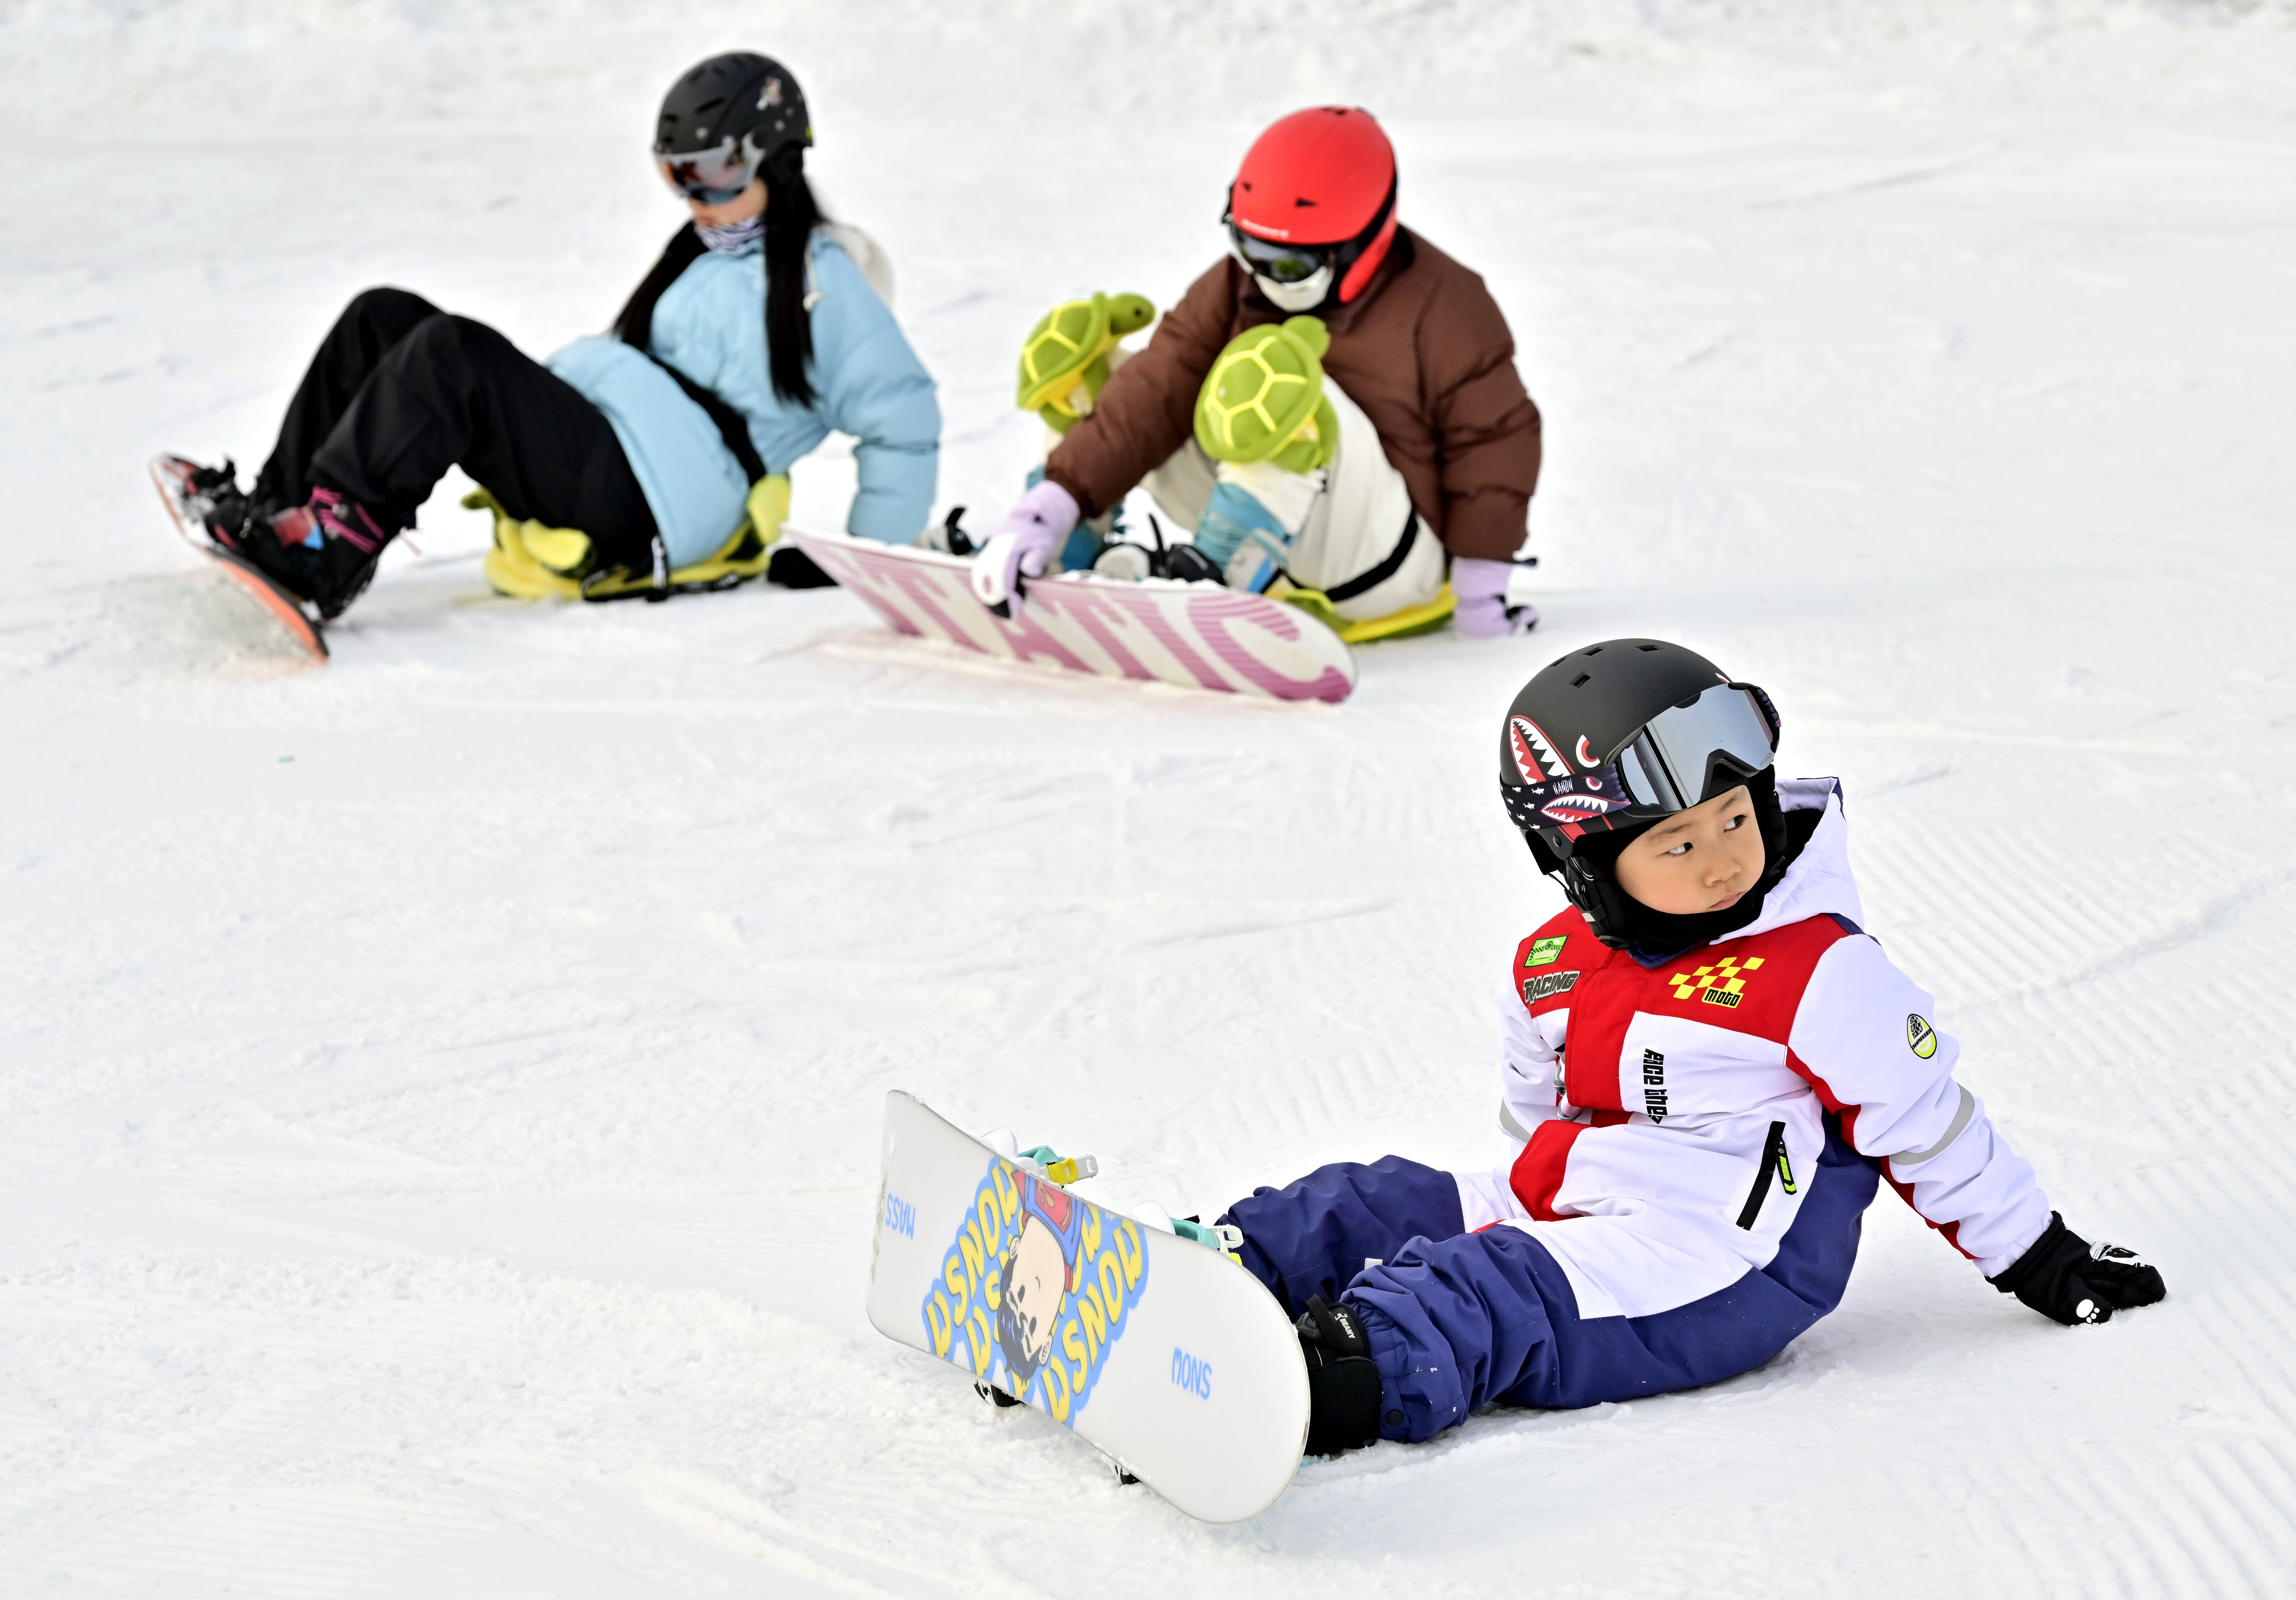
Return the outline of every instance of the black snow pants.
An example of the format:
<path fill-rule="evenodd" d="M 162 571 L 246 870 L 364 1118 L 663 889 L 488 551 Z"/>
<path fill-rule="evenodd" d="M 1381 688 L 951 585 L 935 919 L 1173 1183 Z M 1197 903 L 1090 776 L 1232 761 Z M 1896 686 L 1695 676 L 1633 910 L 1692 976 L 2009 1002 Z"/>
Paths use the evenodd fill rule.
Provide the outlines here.
<path fill-rule="evenodd" d="M 607 419 L 575 389 L 516 349 L 504 335 L 479 322 L 447 314 L 411 291 L 375 287 L 356 296 L 324 340 L 289 406 L 274 453 L 258 475 L 251 499 L 260 507 L 300 505 L 316 481 L 370 507 L 391 529 L 406 528 L 450 465 L 460 465 L 513 516 L 588 533 L 603 565 L 648 570 L 657 526 L 625 454 Z"/>

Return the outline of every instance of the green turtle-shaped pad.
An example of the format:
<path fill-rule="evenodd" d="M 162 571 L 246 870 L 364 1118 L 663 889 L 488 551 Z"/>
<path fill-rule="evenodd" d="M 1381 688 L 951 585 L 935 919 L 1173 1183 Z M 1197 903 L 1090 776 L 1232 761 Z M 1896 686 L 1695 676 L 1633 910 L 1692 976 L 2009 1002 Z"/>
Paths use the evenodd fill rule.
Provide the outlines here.
<path fill-rule="evenodd" d="M 1020 361 L 1017 403 L 1021 409 L 1038 413 L 1049 425 L 1064 434 L 1081 414 L 1069 403 L 1079 382 L 1084 385 L 1088 398 L 1095 398 L 1109 374 L 1108 354 L 1125 338 L 1149 324 L 1156 316 L 1152 303 L 1138 294 L 1094 294 L 1091 299 L 1070 301 L 1056 307 L 1036 324 L 1025 340 Z"/>
<path fill-rule="evenodd" d="M 1214 459 L 1238 464 L 1267 460 L 1290 471 L 1305 472 L 1327 464 L 1336 449 L 1336 418 L 1323 394 L 1324 374 L 1320 358 L 1330 346 L 1326 324 L 1313 316 L 1295 316 L 1280 324 L 1250 329 L 1232 341 L 1215 361 L 1201 390 L 1195 411 L 1194 430 L 1200 444 Z"/>

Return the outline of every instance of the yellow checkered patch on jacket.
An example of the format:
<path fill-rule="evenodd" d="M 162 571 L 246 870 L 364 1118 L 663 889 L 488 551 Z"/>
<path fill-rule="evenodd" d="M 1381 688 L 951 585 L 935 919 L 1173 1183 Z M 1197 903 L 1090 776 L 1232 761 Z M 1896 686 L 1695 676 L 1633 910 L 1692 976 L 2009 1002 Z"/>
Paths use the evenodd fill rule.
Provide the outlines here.
<path fill-rule="evenodd" d="M 1763 966 L 1763 958 L 1757 956 L 1742 961 L 1731 956 L 1713 964 L 1700 966 L 1689 972 L 1671 974 L 1665 981 L 1674 986 L 1673 996 L 1677 1000 L 1690 1000 L 1694 995 L 1705 1003 L 1735 1008 L 1741 1003 L 1748 975 Z"/>

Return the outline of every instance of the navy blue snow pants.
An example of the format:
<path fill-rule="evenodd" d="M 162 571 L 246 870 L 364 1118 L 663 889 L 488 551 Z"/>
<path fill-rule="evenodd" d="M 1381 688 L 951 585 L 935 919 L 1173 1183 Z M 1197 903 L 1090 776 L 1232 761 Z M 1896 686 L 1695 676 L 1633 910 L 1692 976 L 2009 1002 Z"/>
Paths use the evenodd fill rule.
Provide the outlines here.
<path fill-rule="evenodd" d="M 1532 1235 L 1505 1224 L 1466 1234 L 1456 1184 L 1450 1174 L 1391 1155 L 1370 1164 L 1330 1164 L 1280 1190 L 1262 1187 L 1220 1218 L 1242 1229 L 1242 1260 L 1296 1317 L 1313 1294 L 1344 1299 L 1359 1310 L 1382 1375 L 1382 1437 L 1421 1441 L 1490 1402 L 1569 1409 L 1704 1385 L 1765 1363 L 1841 1301 L 1856 1256 L 1863 1212 L 1876 1193 L 1880 1170 L 1829 1129 L 1827 1143 L 1798 1212 L 1772 1261 L 1718 1292 L 1652 1316 L 1582 1318 L 1564 1272 Z"/>

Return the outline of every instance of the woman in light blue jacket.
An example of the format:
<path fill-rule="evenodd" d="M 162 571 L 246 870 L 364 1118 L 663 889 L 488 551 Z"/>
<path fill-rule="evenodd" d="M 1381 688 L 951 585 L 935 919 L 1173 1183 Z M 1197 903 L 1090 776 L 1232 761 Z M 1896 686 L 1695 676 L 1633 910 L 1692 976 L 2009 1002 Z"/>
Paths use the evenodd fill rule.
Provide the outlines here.
<path fill-rule="evenodd" d="M 939 422 L 933 385 L 890 312 L 890 275 L 867 235 L 823 218 L 802 172 L 812 129 L 796 79 L 769 57 L 742 52 L 710 58 L 681 77 L 663 103 L 653 148 L 660 168 L 693 212 L 604 337 L 581 339 L 537 365 L 493 330 L 398 289 L 370 289 L 352 300 L 313 361 L 254 489 L 242 493 L 232 470 L 162 457 L 163 483 L 213 541 L 255 562 L 328 619 L 365 587 L 379 556 L 453 464 L 471 473 L 496 517 L 487 577 L 506 595 L 603 599 L 726 587 L 765 573 L 796 586 L 828 581 L 794 548 L 775 548 L 788 505 L 788 468 L 834 431 L 854 436 L 860 483 L 846 523 L 854 535 L 906 544 L 924 530 L 936 484 Z"/>

